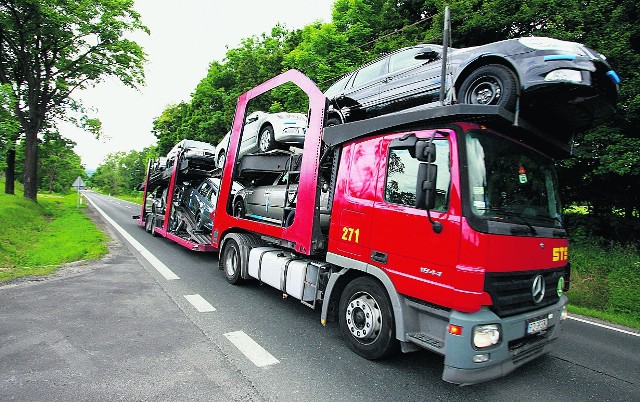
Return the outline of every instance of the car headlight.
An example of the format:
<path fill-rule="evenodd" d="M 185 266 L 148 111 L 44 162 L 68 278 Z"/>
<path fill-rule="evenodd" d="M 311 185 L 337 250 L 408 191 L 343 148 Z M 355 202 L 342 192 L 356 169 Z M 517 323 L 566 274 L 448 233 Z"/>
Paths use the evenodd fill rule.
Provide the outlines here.
<path fill-rule="evenodd" d="M 546 75 L 544 79 L 546 81 L 566 81 L 578 83 L 582 82 L 582 75 L 580 71 L 568 69 L 559 69 L 551 72 Z"/>
<path fill-rule="evenodd" d="M 493 346 L 499 343 L 501 337 L 500 330 L 500 326 L 497 324 L 490 324 L 488 325 L 479 325 L 474 327 L 473 334 L 473 343 L 474 347 L 481 349 Z"/>

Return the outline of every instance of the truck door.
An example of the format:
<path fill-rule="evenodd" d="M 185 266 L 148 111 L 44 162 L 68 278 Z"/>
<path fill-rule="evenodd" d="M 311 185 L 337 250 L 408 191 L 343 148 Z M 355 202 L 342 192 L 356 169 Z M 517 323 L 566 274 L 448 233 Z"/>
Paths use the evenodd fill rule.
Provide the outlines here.
<path fill-rule="evenodd" d="M 458 256 L 460 233 L 460 221 L 457 195 L 457 179 L 452 181 L 453 172 L 457 177 L 457 170 L 452 162 L 450 137 L 435 136 L 433 141 L 436 146 L 437 187 L 435 208 L 429 210 L 432 220 L 442 223 L 442 230 L 439 234 L 433 229 L 426 210 L 415 208 L 418 168 L 422 162 L 412 157 L 409 150 L 392 147 L 392 141 L 401 135 L 389 135 L 383 141 L 382 151 L 386 151 L 385 165 L 380 168 L 373 211 L 369 263 L 385 270 L 395 284 L 400 293 L 422 299 L 434 300 L 438 291 L 442 291 L 452 284 Z M 416 134 L 418 137 L 429 138 L 434 132 L 429 131 Z"/>

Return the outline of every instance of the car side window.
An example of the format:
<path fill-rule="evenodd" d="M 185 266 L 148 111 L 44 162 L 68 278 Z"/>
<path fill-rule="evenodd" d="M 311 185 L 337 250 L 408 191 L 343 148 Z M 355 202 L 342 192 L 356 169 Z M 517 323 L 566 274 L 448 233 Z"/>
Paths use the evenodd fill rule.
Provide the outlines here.
<path fill-rule="evenodd" d="M 327 90 L 324 95 L 329 98 L 331 98 L 343 91 L 345 86 L 347 82 L 352 76 L 353 75 L 347 75 L 332 85 Z"/>
<path fill-rule="evenodd" d="M 365 67 L 358 71 L 356 76 L 353 82 L 353 87 L 357 87 L 382 75 L 383 73 L 383 68 L 387 60 L 386 58 L 378 61 L 370 65 Z"/>
<path fill-rule="evenodd" d="M 417 54 L 420 49 L 418 48 L 412 48 L 395 54 L 390 56 L 389 63 L 389 72 L 393 72 L 401 70 L 412 66 L 417 65 L 424 63 L 424 60 L 419 60 L 415 59 L 415 55 Z"/>
<path fill-rule="evenodd" d="M 419 164 L 423 163 L 412 157 L 407 149 L 395 149 L 391 148 L 389 152 L 389 158 L 387 166 L 387 176 L 385 188 L 385 200 L 390 203 L 414 207 L 416 200 L 416 187 Z M 451 178 L 449 166 L 449 143 L 445 140 L 433 140 L 436 147 L 436 164 L 438 168 L 436 182 L 436 203 L 433 210 L 445 213 L 448 209 L 449 197 L 449 191 Z"/>

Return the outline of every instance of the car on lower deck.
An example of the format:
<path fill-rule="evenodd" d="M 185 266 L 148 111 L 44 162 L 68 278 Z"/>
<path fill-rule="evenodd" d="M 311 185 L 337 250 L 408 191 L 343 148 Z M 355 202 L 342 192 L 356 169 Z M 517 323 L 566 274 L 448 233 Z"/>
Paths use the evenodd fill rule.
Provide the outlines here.
<path fill-rule="evenodd" d="M 212 228 L 212 220 L 210 215 L 216 206 L 220 187 L 220 178 L 207 178 L 194 186 L 185 186 L 181 197 L 182 203 L 188 210 L 196 222 L 196 230 L 206 232 L 210 232 Z M 243 188 L 239 183 L 234 183 L 232 187 L 232 195 Z"/>
<path fill-rule="evenodd" d="M 519 109 L 523 116 L 543 125 L 545 121 L 553 122 L 556 127 L 570 131 L 587 129 L 609 118 L 614 112 L 620 80 L 603 55 L 581 44 L 544 37 L 523 37 L 462 49 L 448 48 L 444 104 L 454 103 L 499 105 L 513 112 Z M 345 75 L 324 92 L 330 102 L 327 125 L 341 124 L 425 105 L 440 106 L 441 77 L 443 50 L 441 45 L 421 44 L 393 52 Z"/>
<path fill-rule="evenodd" d="M 287 227 L 292 224 L 295 216 L 295 209 L 297 201 L 298 183 L 299 173 L 282 172 L 271 185 L 247 186 L 236 193 L 233 203 L 233 214 L 237 217 L 246 218 Z M 328 201 L 328 188 L 322 184 L 320 199 L 320 227 L 327 230 L 329 224 Z"/>

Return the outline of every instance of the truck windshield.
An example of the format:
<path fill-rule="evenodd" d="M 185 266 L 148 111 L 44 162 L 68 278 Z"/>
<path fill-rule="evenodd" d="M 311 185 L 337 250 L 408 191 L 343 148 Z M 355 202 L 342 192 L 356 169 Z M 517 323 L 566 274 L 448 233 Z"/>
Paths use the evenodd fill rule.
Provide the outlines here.
<path fill-rule="evenodd" d="M 470 202 L 471 220 L 477 221 L 485 221 L 483 227 L 489 232 L 494 223 L 498 222 L 525 226 L 531 234 L 536 235 L 536 227 L 562 228 L 561 208 L 558 196 L 558 188 L 553 161 L 546 157 L 522 145 L 503 137 L 483 131 L 469 131 L 466 136 L 466 146 L 468 190 Z"/>

